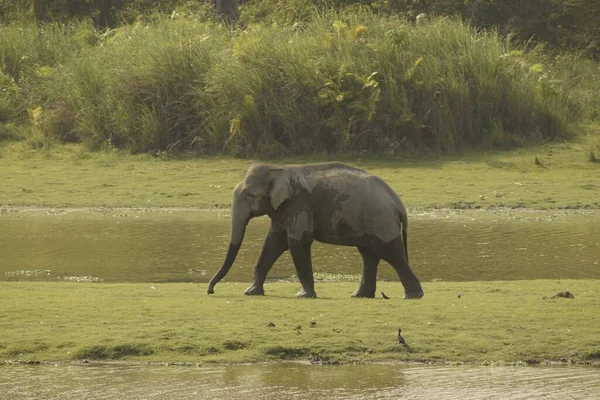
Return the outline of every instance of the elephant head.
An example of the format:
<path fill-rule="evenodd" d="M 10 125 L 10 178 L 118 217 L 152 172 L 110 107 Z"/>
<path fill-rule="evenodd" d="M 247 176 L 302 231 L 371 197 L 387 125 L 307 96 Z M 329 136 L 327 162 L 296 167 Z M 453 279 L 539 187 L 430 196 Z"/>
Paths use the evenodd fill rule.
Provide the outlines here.
<path fill-rule="evenodd" d="M 231 230 L 229 247 L 223 265 L 212 278 L 209 284 L 207 294 L 214 294 L 214 287 L 221 279 L 225 277 L 235 260 L 242 243 L 247 225 L 250 219 L 270 213 L 277 209 L 290 195 L 291 190 L 290 182 L 284 169 L 262 164 L 253 164 L 247 171 L 242 181 L 236 185 L 233 191 L 231 214 Z"/>

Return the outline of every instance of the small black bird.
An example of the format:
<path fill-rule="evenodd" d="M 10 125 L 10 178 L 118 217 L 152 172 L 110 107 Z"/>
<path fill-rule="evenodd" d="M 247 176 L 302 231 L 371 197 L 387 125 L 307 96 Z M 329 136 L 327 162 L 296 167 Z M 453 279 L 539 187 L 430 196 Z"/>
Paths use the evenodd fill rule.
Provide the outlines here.
<path fill-rule="evenodd" d="M 310 323 L 311 327 L 315 327 L 317 324 L 317 322 L 315 321 L 311 321 Z"/>
<path fill-rule="evenodd" d="M 405 340 L 401 334 L 401 328 L 398 328 L 398 343 L 405 346 L 408 346 Z"/>
<path fill-rule="evenodd" d="M 381 292 L 382 297 L 385 299 L 389 299 L 391 298 L 387 296 L 383 293 L 385 292 Z"/>

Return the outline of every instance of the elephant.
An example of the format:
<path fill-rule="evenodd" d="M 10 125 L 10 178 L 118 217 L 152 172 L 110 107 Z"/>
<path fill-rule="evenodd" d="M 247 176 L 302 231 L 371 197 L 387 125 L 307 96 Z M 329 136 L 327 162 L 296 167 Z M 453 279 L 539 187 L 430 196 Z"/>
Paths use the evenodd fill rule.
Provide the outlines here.
<path fill-rule="evenodd" d="M 255 217 L 266 215 L 270 217 L 271 223 L 255 266 L 253 282 L 245 291 L 245 295 L 264 295 L 264 285 L 267 274 L 280 255 L 289 249 L 302 289 L 296 297 L 316 297 L 311 256 L 311 246 L 314 240 L 330 244 L 357 247 L 363 261 L 362 277 L 358 288 L 352 293 L 352 297 L 375 298 L 377 270 L 380 259 L 387 261 L 396 271 L 404 288 L 406 299 L 417 299 L 423 297 L 423 291 L 420 283 L 408 264 L 407 238 L 407 213 L 399 197 L 384 180 L 363 170 L 338 162 L 312 164 L 276 166 L 260 163 L 251 165 L 233 191 L 230 243 L 223 264 L 209 282 L 207 293 L 213 295 L 215 285 L 228 273 L 240 249 L 248 222 Z"/>

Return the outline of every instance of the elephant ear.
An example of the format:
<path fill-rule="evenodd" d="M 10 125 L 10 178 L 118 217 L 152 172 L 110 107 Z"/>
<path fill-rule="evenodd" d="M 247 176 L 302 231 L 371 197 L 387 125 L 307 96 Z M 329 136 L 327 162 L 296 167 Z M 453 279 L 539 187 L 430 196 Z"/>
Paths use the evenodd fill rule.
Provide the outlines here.
<path fill-rule="evenodd" d="M 274 209 L 277 209 L 286 199 L 290 198 L 291 194 L 291 187 L 289 177 L 285 170 L 282 168 L 276 168 L 269 171 L 269 178 L 270 184 L 269 195 L 270 201 Z"/>

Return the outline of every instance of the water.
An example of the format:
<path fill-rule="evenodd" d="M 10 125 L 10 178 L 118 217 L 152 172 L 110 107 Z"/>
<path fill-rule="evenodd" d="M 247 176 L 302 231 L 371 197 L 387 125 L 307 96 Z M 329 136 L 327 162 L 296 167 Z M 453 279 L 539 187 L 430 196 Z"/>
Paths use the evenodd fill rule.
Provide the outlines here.
<path fill-rule="evenodd" d="M 170 210 L 158 211 L 106 211 L 12 212 L 0 214 L 0 280 L 60 280 L 95 279 L 110 282 L 155 282 L 184 281 L 207 282 L 222 263 L 229 239 L 229 212 Z M 600 211 L 590 211 L 583 213 L 517 211 L 496 213 L 474 211 L 464 212 L 412 212 L 409 216 L 409 252 L 412 268 L 420 279 L 452 281 L 560 278 L 600 278 Z M 316 244 L 312 247 L 315 272 L 350 274 L 361 274 L 361 259 L 355 248 Z M 240 255 L 226 278 L 230 281 L 251 282 L 253 268 L 269 224 L 268 217 L 251 220 Z M 286 252 L 269 273 L 269 279 L 286 279 L 296 274 L 291 259 Z M 397 276 L 390 266 L 382 262 L 379 269 L 379 279 L 396 280 Z"/>
<path fill-rule="evenodd" d="M 521 367 L 429 366 L 369 365 L 319 366 L 293 364 L 243 365 L 188 367 L 170 367 L 151 365 L 89 365 L 0 366 L 0 398 L 13 399 L 239 399 L 399 399 L 550 399 L 600 399 L 600 368 L 587 366 Z"/>
<path fill-rule="evenodd" d="M 268 399 L 433 399 L 600 399 L 600 368 L 588 366 L 558 366 L 522 367 L 360 365 L 326 366 L 295 364 L 271 364 L 186 367 L 134 364 L 93 364 L 0 366 L 0 399 L 230 399 L 245 398 Z M 187 211 L 110 211 L 14 212 L 0 214 L 0 280 L 57 280 L 86 278 L 117 282 L 208 281 L 221 264 L 229 237 L 229 216 L 227 212 Z M 560 278 L 600 278 L 600 212 L 594 211 L 579 214 L 560 212 L 498 212 L 441 212 L 410 213 L 409 250 L 412 267 L 422 280 L 440 279 L 448 281 Z M 361 259 L 354 248 L 314 244 L 314 268 L 321 272 L 351 274 L 361 273 Z M 252 279 L 252 269 L 268 226 L 268 218 L 252 220 L 241 253 L 227 279 L 248 282 Z M 273 268 L 269 278 L 288 278 L 295 273 L 289 256 L 284 255 Z M 397 279 L 389 265 L 382 263 L 379 271 L 380 279 Z"/>

